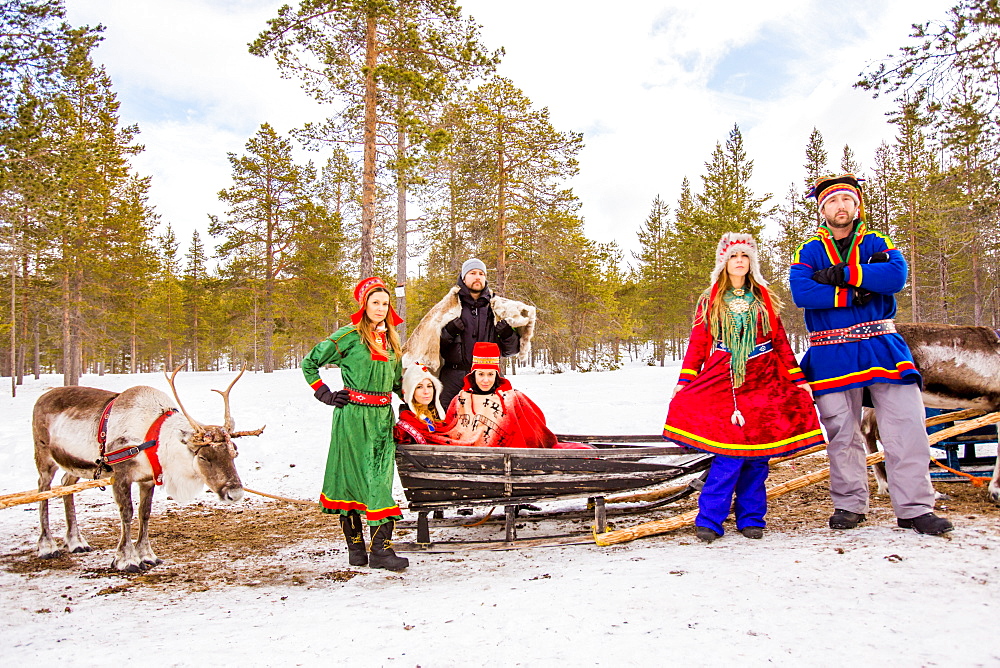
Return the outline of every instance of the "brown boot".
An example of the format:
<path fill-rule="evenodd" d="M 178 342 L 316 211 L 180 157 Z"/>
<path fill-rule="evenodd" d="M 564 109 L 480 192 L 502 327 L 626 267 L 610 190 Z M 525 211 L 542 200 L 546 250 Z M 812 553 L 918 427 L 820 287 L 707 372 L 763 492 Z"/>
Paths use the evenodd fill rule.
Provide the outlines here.
<path fill-rule="evenodd" d="M 393 571 L 401 571 L 407 568 L 409 564 L 408 559 L 397 556 L 391 548 L 391 539 L 395 523 L 392 519 L 375 527 L 370 525 L 371 539 L 369 565 L 373 568 L 381 568 Z"/>
<path fill-rule="evenodd" d="M 363 566 L 368 564 L 368 556 L 363 534 L 362 523 L 360 515 L 355 511 L 350 511 L 348 515 L 340 515 L 340 521 L 348 547 L 349 561 L 350 565 L 355 566 Z"/>

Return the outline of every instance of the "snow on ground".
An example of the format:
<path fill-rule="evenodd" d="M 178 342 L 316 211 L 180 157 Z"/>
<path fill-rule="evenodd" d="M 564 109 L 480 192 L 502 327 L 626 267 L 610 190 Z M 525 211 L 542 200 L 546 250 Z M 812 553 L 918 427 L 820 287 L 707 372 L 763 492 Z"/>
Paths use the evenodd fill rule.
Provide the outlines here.
<path fill-rule="evenodd" d="M 792 534 L 769 533 L 759 542 L 732 533 L 708 547 L 687 536 L 649 538 L 614 547 L 581 546 L 447 554 L 408 554 L 412 566 L 402 574 L 370 570 L 345 582 L 321 579 L 255 586 L 221 585 L 201 592 L 160 587 L 134 588 L 119 594 L 98 593 L 107 583 L 55 570 L 26 573 L 0 571 L 0 664 L 67 661 L 82 666 L 134 661 L 141 665 L 192 666 L 224 661 L 247 665 L 441 666 L 719 664 L 831 666 L 876 661 L 886 666 L 999 665 L 1000 649 L 995 623 L 1000 609 L 1000 531 L 995 510 L 982 522 L 957 521 L 951 540 L 921 536 L 881 523 L 837 533 L 820 526 Z M 298 370 L 246 375 L 231 393 L 237 429 L 268 425 L 262 437 L 241 439 L 237 465 L 246 487 L 300 499 L 317 497 L 327 450 L 330 409 L 315 401 Z M 659 433 L 679 368 L 635 366 L 608 373 L 519 374 L 511 379 L 543 408 L 554 431 L 562 433 Z M 0 495 L 36 487 L 29 417 L 35 398 L 62 378 L 48 375 L 18 387 L 18 397 L 0 397 Z M 177 384 L 188 411 L 203 422 L 221 422 L 221 400 L 209 389 L 226 387 L 232 373 L 179 374 Z M 36 504 L 0 510 L 1 555 L 32 550 L 37 536 Z M 310 544 L 275 559 L 327 559 L 326 570 L 348 568 L 338 533 L 326 544 Z M 81 383 L 116 390 L 140 383 L 168 389 L 161 373 L 135 376 L 85 376 Z M 81 516 L 116 516 L 110 491 L 90 490 L 78 496 Z M 160 494 L 154 504 L 154 524 L 168 521 L 164 511 L 189 512 Z M 107 550 L 77 557 L 105 566 L 112 557 Z M 51 511 L 55 534 L 64 529 L 58 504 Z M 155 544 L 159 555 L 170 563 L 169 541 Z M 331 387 L 341 386 L 336 369 L 323 373 Z M 242 503 L 264 506 L 258 496 Z"/>

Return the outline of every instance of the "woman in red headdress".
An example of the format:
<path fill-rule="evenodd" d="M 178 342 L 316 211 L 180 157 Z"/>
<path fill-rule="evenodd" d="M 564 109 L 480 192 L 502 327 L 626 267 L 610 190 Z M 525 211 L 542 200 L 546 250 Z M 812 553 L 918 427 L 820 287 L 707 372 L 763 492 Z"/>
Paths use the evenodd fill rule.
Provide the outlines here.
<path fill-rule="evenodd" d="M 360 307 L 351 319 L 352 324 L 343 327 L 315 346 L 302 362 L 301 367 L 318 400 L 334 406 L 331 438 L 320 503 L 323 512 L 339 515 L 347 542 L 350 565 L 365 565 L 397 571 L 407 568 L 409 560 L 395 555 L 389 544 L 396 521 L 403 517 L 392 495 L 395 450 L 391 393 L 401 391 L 401 346 L 395 326 L 402 322 L 392 307 L 389 291 L 381 279 L 373 277 L 359 282 L 353 294 Z M 333 392 L 321 379 L 319 370 L 328 364 L 340 367 L 344 388 Z M 369 557 L 364 540 L 361 513 L 365 515 L 371 534 L 371 553 Z"/>

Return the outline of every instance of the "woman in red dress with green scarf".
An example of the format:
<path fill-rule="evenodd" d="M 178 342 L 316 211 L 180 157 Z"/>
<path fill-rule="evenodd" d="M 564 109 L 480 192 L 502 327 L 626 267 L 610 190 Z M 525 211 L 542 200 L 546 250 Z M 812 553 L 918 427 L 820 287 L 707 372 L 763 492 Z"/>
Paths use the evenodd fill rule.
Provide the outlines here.
<path fill-rule="evenodd" d="M 699 499 L 699 513 L 695 521 L 697 538 L 709 543 L 724 534 L 722 524 L 730 512 L 735 494 L 736 528 L 747 538 L 762 538 L 765 524 L 768 459 L 825 442 L 811 396 L 810 388 L 795 359 L 777 313 L 781 304 L 768 290 L 759 269 L 756 244 L 750 234 L 725 233 L 719 241 L 710 286 L 699 299 L 690 340 L 663 432 L 664 439 L 716 454 Z"/>
<path fill-rule="evenodd" d="M 334 407 L 330 445 L 320 503 L 323 512 L 339 515 L 347 542 L 350 565 L 364 565 L 398 571 L 408 567 L 408 560 L 394 554 L 390 541 L 396 521 L 403 517 L 392 495 L 395 449 L 392 433 L 395 419 L 391 406 L 391 394 L 401 392 L 401 346 L 395 326 L 402 322 L 392 307 L 388 290 L 381 279 L 373 276 L 358 283 L 353 294 L 361 308 L 352 317 L 352 324 L 343 327 L 315 346 L 302 362 L 301 368 L 317 399 Z M 345 389 L 332 392 L 320 377 L 319 370 L 327 364 L 340 367 Z M 365 546 L 361 513 L 365 515 L 371 534 L 371 554 Z"/>

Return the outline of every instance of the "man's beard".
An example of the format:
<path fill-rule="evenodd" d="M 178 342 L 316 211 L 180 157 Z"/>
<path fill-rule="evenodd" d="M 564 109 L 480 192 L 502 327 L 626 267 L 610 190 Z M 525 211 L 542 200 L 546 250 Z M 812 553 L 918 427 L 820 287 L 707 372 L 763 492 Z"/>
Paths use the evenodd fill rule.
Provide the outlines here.
<path fill-rule="evenodd" d="M 845 223 L 839 223 L 836 216 L 832 219 L 828 218 L 824 216 L 828 226 L 836 228 L 847 228 L 853 225 L 854 220 L 853 216 L 848 215 L 844 217 Z"/>

